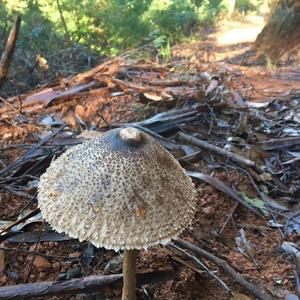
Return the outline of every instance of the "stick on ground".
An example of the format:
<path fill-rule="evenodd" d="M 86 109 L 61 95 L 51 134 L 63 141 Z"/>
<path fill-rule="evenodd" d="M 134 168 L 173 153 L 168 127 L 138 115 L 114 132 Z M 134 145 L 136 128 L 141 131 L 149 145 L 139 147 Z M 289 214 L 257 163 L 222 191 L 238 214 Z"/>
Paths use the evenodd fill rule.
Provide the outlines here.
<path fill-rule="evenodd" d="M 196 254 L 211 261 L 217 265 L 238 283 L 246 289 L 258 299 L 261 300 L 275 300 L 268 292 L 251 283 L 246 280 L 233 269 L 225 260 L 221 259 L 214 255 L 208 252 L 203 249 L 196 246 L 186 241 L 179 239 L 175 241 L 175 243 L 184 248 L 190 250 Z"/>
<path fill-rule="evenodd" d="M 221 148 L 210 144 L 207 142 L 186 134 L 182 132 L 179 132 L 178 135 L 180 139 L 180 140 L 193 144 L 198 147 L 203 148 L 210 151 L 222 156 L 224 156 L 245 166 L 252 167 L 256 167 L 256 165 L 254 161 L 245 158 L 241 156 Z"/>
<path fill-rule="evenodd" d="M 93 275 L 91 276 L 63 281 L 46 281 L 34 283 L 16 285 L 12 286 L 0 287 L 0 300 L 17 299 L 31 299 L 46 296 L 61 295 L 96 292 L 102 291 L 107 286 L 120 288 L 122 285 L 122 274 L 117 274 L 113 275 Z M 151 283 L 155 283 L 174 279 L 176 277 L 176 273 L 167 271 L 159 271 L 157 272 L 152 272 L 137 275 L 137 285 L 141 285 Z"/>

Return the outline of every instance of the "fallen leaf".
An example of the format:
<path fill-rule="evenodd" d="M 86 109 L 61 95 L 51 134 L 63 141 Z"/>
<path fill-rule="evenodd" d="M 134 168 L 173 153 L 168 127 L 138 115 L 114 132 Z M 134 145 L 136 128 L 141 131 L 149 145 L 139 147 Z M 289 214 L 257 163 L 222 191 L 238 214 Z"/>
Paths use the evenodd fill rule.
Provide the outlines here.
<path fill-rule="evenodd" d="M 213 186 L 217 189 L 223 192 L 231 197 L 241 204 L 249 209 L 259 216 L 262 216 L 260 212 L 253 206 L 249 204 L 249 203 L 239 196 L 240 195 L 236 192 L 229 186 L 223 182 L 209 175 L 198 172 L 187 171 L 188 175 L 204 181 L 209 184 Z"/>
<path fill-rule="evenodd" d="M 146 93 L 148 92 L 142 94 L 147 98 L 147 99 L 155 101 L 159 101 L 162 100 L 162 97 L 156 94 L 152 93 Z"/>
<path fill-rule="evenodd" d="M 300 259 L 300 250 L 298 246 L 294 243 L 290 242 L 283 242 L 281 246 L 280 245 L 280 250 L 286 253 L 295 255 L 296 257 Z"/>
<path fill-rule="evenodd" d="M 290 234 L 294 232 L 298 234 L 300 234 L 300 214 L 293 216 L 294 213 L 290 212 L 291 213 L 288 213 L 287 217 L 289 221 L 288 220 L 288 225 L 286 226 L 286 230 L 287 234 Z M 292 219 L 289 219 L 290 218 Z"/>
<path fill-rule="evenodd" d="M 265 205 L 265 204 L 262 199 L 258 198 L 250 198 L 244 193 L 240 192 L 240 196 L 248 203 L 253 206 L 257 208 L 265 215 L 269 215 L 269 213 Z"/>
<path fill-rule="evenodd" d="M 242 227 L 239 231 L 239 235 L 237 236 L 235 240 L 236 240 L 237 249 L 242 253 L 246 255 L 250 258 L 253 259 L 254 255 L 255 255 L 254 246 L 253 244 L 249 242 L 246 238 L 245 232 L 243 228 Z"/>
<path fill-rule="evenodd" d="M 288 294 L 287 296 L 286 294 L 285 300 L 299 300 L 298 296 L 297 296 L 293 294 Z"/>
<path fill-rule="evenodd" d="M 43 73 L 44 72 L 47 71 L 49 67 L 47 60 L 40 54 L 37 54 L 36 57 L 36 61 L 41 69 Z"/>

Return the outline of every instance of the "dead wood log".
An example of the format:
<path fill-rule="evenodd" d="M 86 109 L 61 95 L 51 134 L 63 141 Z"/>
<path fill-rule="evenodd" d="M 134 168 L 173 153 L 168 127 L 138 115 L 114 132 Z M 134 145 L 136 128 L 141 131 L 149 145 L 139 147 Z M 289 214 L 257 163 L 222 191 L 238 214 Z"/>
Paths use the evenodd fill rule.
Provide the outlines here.
<path fill-rule="evenodd" d="M 46 296 L 74 294 L 85 293 L 98 292 L 102 291 L 103 293 L 105 287 L 117 288 L 121 288 L 123 275 L 121 274 L 117 274 L 113 275 L 95 275 L 63 281 L 47 281 L 3 287 L 0 288 L 0 300 L 17 299 L 26 299 Z M 141 274 L 137 274 L 137 285 L 140 285 L 165 281 L 174 279 L 176 277 L 176 273 L 169 271 L 156 271 L 158 272 L 153 272 Z"/>
<path fill-rule="evenodd" d="M 8 74 L 10 64 L 11 64 L 12 59 L 14 52 L 17 39 L 20 27 L 21 22 L 21 18 L 22 17 L 18 16 L 12 29 L 9 35 L 3 52 L 0 61 L 0 89 L 3 84 Z"/>

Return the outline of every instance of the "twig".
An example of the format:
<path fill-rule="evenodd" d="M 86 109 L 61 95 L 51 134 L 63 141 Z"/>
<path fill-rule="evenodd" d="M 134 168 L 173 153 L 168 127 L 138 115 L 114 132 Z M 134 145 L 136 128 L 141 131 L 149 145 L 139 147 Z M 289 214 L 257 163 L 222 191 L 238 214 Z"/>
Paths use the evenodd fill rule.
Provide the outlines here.
<path fill-rule="evenodd" d="M 250 173 L 246 170 L 237 166 L 236 166 L 237 168 L 247 175 L 250 180 L 251 183 L 254 188 L 263 201 L 267 210 L 271 213 L 272 218 L 276 224 L 277 223 L 278 223 L 275 215 L 267 201 L 266 201 L 264 193 L 261 192 L 254 180 Z M 279 226 L 278 229 L 280 233 L 282 238 L 284 238 L 284 234 Z"/>
<path fill-rule="evenodd" d="M 6 228 L 0 231 L 0 236 L 4 234 L 3 233 L 9 230 L 13 227 L 19 224 L 24 222 L 30 218 L 34 216 L 40 212 L 40 209 L 38 208 L 32 211 L 22 218 L 18 220 Z M 33 200 L 35 197 L 36 196 L 33 196 Z"/>
<path fill-rule="evenodd" d="M 190 250 L 199 255 L 211 261 L 217 265 L 221 268 L 231 277 L 238 283 L 241 285 L 251 293 L 257 298 L 260 300 L 276 300 L 265 290 L 261 289 L 257 286 L 251 283 L 246 280 L 240 275 L 224 260 L 217 257 L 211 253 L 208 252 L 203 249 L 196 246 L 186 241 L 179 239 L 174 242 L 178 244 L 183 247 Z"/>
<path fill-rule="evenodd" d="M 12 107 L 10 108 L 16 112 L 18 112 L 18 109 L 13 106 L 10 102 L 2 97 L 0 97 L 0 101 L 4 102 L 4 103 L 10 107 Z"/>
<path fill-rule="evenodd" d="M 239 203 L 237 201 L 233 207 L 230 213 L 225 221 L 222 226 L 218 233 L 219 234 L 221 235 L 225 229 L 229 221 L 229 220 L 233 218 L 233 215 L 235 211 L 238 206 Z"/>
<path fill-rule="evenodd" d="M 250 167 L 257 167 L 254 161 L 247 159 L 236 154 L 216 146 L 212 145 L 207 142 L 201 140 L 190 135 L 188 135 L 182 132 L 179 132 L 178 135 L 181 140 L 191 143 L 199 147 L 213 152 L 222 156 L 224 156 L 241 164 Z"/>
<path fill-rule="evenodd" d="M 0 300 L 17 299 L 30 299 L 47 296 L 76 294 L 81 293 L 104 291 L 104 288 L 109 286 L 119 288 L 122 283 L 122 274 L 117 274 L 113 275 L 96 275 L 63 281 L 47 281 L 3 287 L 0 288 Z M 141 274 L 137 274 L 137 285 L 140 286 L 144 284 L 161 282 L 174 279 L 176 277 L 176 273 L 168 271 L 156 271 L 158 272 L 153 272 Z"/>
<path fill-rule="evenodd" d="M 69 43 L 70 45 L 72 41 L 72 39 L 69 31 L 64 17 L 63 14 L 61 6 L 59 2 L 59 0 L 56 0 L 57 6 L 61 20 L 62 23 L 65 31 L 66 37 Z"/>
<path fill-rule="evenodd" d="M 170 247 L 172 247 L 176 249 L 182 253 L 186 256 L 191 259 L 198 265 L 202 268 L 211 276 L 220 283 L 223 288 L 224 288 L 226 292 L 230 292 L 231 290 L 222 279 L 221 279 L 213 272 L 203 263 L 196 257 L 192 255 L 185 250 L 181 248 L 176 245 L 172 244 L 170 244 Z"/>
<path fill-rule="evenodd" d="M 176 254 L 172 248 L 172 250 L 167 247 L 170 245 L 165 245 L 167 246 L 161 249 L 170 256 L 171 256 L 171 259 L 177 262 L 178 262 L 183 265 L 195 272 L 202 275 L 202 274 L 206 272 L 204 270 L 200 270 L 196 265 L 195 267 L 195 263 L 189 260 L 184 259 L 176 255 Z M 1 251 L 1 247 L 0 249 Z"/>
<path fill-rule="evenodd" d="M 4 174 L 10 170 L 21 164 L 26 161 L 28 157 L 34 153 L 38 148 L 44 144 L 50 139 L 59 133 L 66 125 L 62 125 L 62 126 L 58 128 L 58 129 L 47 136 L 40 141 L 27 151 L 24 155 L 8 166 L 7 167 L 0 170 L 0 176 Z"/>

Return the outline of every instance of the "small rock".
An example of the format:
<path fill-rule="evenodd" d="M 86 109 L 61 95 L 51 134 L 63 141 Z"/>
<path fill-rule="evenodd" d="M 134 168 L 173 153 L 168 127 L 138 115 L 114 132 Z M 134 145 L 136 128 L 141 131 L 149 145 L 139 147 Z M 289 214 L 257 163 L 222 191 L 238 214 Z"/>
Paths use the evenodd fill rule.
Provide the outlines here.
<path fill-rule="evenodd" d="M 37 269 L 41 270 L 45 270 L 51 268 L 51 265 L 47 259 L 41 256 L 37 256 L 34 261 L 33 264 Z"/>
<path fill-rule="evenodd" d="M 215 208 L 211 206 L 209 206 L 207 207 L 202 210 L 205 215 L 209 217 L 214 215 L 215 213 Z"/>
<path fill-rule="evenodd" d="M 80 278 L 81 276 L 81 269 L 79 268 L 72 268 L 68 270 L 67 269 L 67 274 L 66 278 L 67 280 L 75 278 Z"/>
<path fill-rule="evenodd" d="M 36 279 L 36 275 L 34 274 L 30 274 L 30 279 L 31 281 L 35 281 Z"/>
<path fill-rule="evenodd" d="M 76 105 L 75 110 L 75 114 L 79 116 L 80 118 L 84 118 L 86 113 L 85 110 L 84 106 L 80 105 Z"/>
<path fill-rule="evenodd" d="M 59 262 L 56 262 L 52 264 L 52 268 L 54 272 L 59 272 L 61 268 L 61 266 Z"/>
<path fill-rule="evenodd" d="M 40 280 L 41 279 L 45 279 L 46 277 L 46 276 L 45 272 L 40 272 L 39 275 Z"/>
<path fill-rule="evenodd" d="M 64 273 L 60 273 L 57 278 L 58 281 L 61 281 L 66 279 L 67 278 L 67 274 L 63 272 Z"/>

